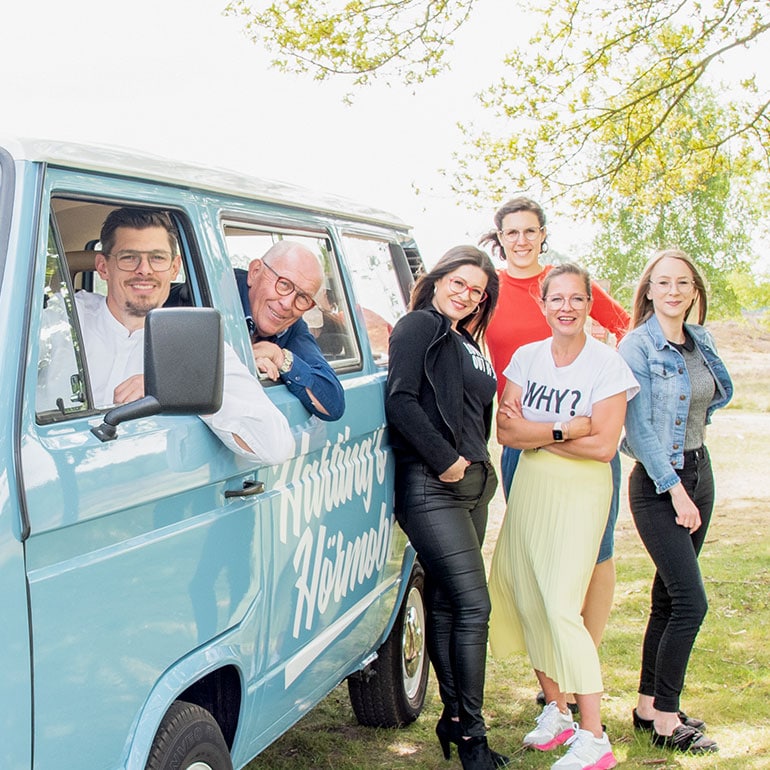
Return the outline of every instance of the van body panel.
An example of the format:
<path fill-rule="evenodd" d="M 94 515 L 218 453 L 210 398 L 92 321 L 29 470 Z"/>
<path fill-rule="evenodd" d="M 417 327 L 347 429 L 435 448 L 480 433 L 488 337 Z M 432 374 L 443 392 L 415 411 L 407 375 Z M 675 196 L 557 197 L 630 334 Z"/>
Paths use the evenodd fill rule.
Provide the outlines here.
<path fill-rule="evenodd" d="M 0 322 L 2 326 L 0 395 L 12 408 L 13 429 L 0 436 L 5 483 L 0 486 L 0 580 L 6 627 L 0 640 L 0 723 L 7 738 L 0 745 L 0 762 L 6 768 L 143 768 L 159 724 L 173 701 L 225 668 L 237 671 L 238 689 L 231 750 L 234 768 L 243 766 L 299 719 L 345 677 L 365 666 L 392 628 L 415 556 L 393 515 L 393 463 L 384 414 L 385 366 L 370 340 L 371 331 L 354 273 L 368 270 L 346 253 L 344 233 L 353 230 L 381 245 L 377 259 L 411 242 L 408 228 L 393 216 L 280 184 L 97 149 L 53 143 L 2 143 L 16 157 L 12 195 L 6 159 L 0 158 L 0 203 L 11 201 L 11 213 L 0 211 L 0 244 L 8 243 L 0 285 Z M 344 417 L 331 423 L 311 416 L 283 384 L 264 383 L 270 398 L 288 419 L 296 439 L 296 456 L 278 466 L 262 467 L 230 453 L 198 417 L 161 414 L 121 423 L 115 441 L 102 442 L 90 431 L 103 420 L 78 376 L 81 392 L 56 413 L 37 411 L 39 367 L 48 365 L 46 319 L 53 297 L 66 306 L 75 290 L 99 291 L 91 279 L 66 275 L 67 252 L 94 248 L 105 212 L 122 205 L 145 205 L 169 210 L 180 230 L 185 279 L 193 304 L 214 306 L 222 316 L 225 341 L 255 371 L 225 234 L 227 221 L 236 220 L 271 238 L 294 237 L 320 243 L 350 347 L 336 367 L 347 398 Z M 246 498 L 225 496 L 257 482 L 265 489 Z M 78 340 L 78 321 L 72 317 L 70 334 Z M 380 318 L 377 333 L 393 320 Z M 82 355 L 74 340 L 73 361 Z M 408 295 L 408 286 L 390 293 Z"/>
<path fill-rule="evenodd" d="M 22 546 L 14 532 L 14 506 L 10 504 L 7 485 L 3 483 L 0 487 L 0 577 L 0 585 L 3 589 L 2 609 L 3 615 L 3 630 L 0 634 L 0 655 L 3 661 L 2 685 L 0 689 L 0 733 L 4 736 L 0 745 L 0 765 L 9 770 L 27 770 L 31 767 L 32 725 L 30 642 L 24 565 Z M 0 445 L 7 443 L 0 439 Z"/>
<path fill-rule="evenodd" d="M 16 163 L 3 152 L 0 159 L 0 327 L 2 334 L 0 349 L 0 402 L 5 410 L 4 427 L 0 435 L 0 589 L 3 622 L 0 634 L 0 735 L 0 766 L 14 770 L 29 770 L 32 766 L 32 741 L 33 719 L 31 641 L 23 538 L 24 518 L 19 491 L 18 456 L 20 411 L 24 408 L 20 390 L 22 366 L 26 353 L 23 342 L 26 318 L 14 298 L 26 296 L 35 237 L 22 223 L 35 221 L 36 183 L 40 169 Z"/>

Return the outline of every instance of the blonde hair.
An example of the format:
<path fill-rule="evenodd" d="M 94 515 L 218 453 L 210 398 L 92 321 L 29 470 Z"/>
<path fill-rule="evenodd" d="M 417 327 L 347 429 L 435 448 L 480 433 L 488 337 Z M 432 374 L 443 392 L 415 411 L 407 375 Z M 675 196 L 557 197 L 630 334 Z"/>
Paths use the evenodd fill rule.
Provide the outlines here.
<path fill-rule="evenodd" d="M 691 258 L 687 253 L 677 248 L 667 248 L 656 253 L 647 263 L 635 291 L 632 309 L 631 329 L 641 325 L 653 315 L 654 311 L 652 300 L 648 298 L 652 272 L 657 264 L 664 258 L 672 258 L 677 259 L 685 263 L 691 271 L 697 295 L 685 314 L 684 320 L 686 321 L 693 309 L 697 307 L 698 324 L 702 325 L 706 318 L 708 302 L 706 285 L 704 279 Z"/>

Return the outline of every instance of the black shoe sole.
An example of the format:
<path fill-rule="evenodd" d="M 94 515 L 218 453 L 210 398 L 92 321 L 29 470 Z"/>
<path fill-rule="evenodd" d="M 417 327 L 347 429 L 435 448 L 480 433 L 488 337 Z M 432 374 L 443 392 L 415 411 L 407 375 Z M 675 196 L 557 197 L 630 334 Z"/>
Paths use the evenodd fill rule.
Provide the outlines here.
<path fill-rule="evenodd" d="M 662 748 L 671 749 L 683 753 L 696 754 L 713 753 L 718 752 L 718 746 L 715 741 L 707 737 L 697 729 L 680 724 L 669 737 L 658 734 L 653 728 L 652 735 L 652 744 Z"/>

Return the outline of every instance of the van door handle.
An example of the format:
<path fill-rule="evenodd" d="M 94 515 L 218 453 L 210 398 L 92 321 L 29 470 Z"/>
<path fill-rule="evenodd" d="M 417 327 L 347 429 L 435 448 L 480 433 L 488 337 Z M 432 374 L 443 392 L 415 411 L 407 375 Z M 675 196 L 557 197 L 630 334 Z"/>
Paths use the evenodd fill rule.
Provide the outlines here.
<path fill-rule="evenodd" d="M 225 498 L 242 497 L 254 495 L 263 493 L 265 489 L 263 481 L 245 480 L 242 485 L 242 490 L 225 490 L 224 494 Z"/>

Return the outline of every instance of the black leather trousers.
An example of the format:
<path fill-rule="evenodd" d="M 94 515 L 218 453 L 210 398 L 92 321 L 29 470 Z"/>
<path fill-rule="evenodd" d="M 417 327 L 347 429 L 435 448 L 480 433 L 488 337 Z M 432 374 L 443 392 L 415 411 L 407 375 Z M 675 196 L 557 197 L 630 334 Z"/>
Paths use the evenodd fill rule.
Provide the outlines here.
<path fill-rule="evenodd" d="M 479 462 L 469 465 L 461 482 L 442 483 L 429 468 L 421 463 L 401 463 L 396 469 L 396 517 L 415 548 L 426 573 L 427 635 L 428 653 L 436 673 L 444 709 L 451 716 L 459 716 L 465 736 L 485 736 L 486 730 L 482 714 L 490 603 L 481 548 L 486 528 L 488 504 L 495 492 L 497 479 L 490 462 Z"/>

